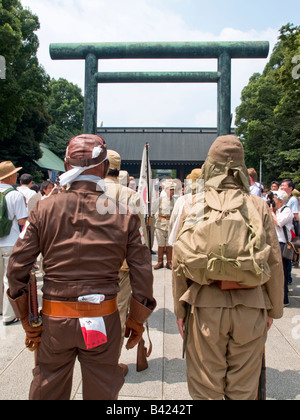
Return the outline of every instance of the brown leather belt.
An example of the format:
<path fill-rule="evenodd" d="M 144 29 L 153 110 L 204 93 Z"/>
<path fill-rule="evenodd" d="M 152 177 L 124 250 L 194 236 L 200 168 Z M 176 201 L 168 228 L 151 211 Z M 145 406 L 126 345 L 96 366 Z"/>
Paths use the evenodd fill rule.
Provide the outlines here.
<path fill-rule="evenodd" d="M 110 315 L 116 312 L 118 308 L 117 305 L 117 298 L 113 298 L 115 299 L 105 301 L 98 304 L 83 302 L 56 301 L 50 301 L 43 298 L 43 307 L 42 311 L 44 315 L 51 317 L 58 318 L 91 318 L 102 317 Z"/>
<path fill-rule="evenodd" d="M 216 281 L 217 284 L 220 289 L 220 290 L 224 291 L 229 290 L 246 290 L 255 289 L 256 287 L 255 285 L 254 287 L 241 285 L 236 282 L 232 281 Z"/>
<path fill-rule="evenodd" d="M 169 217 L 165 216 L 158 216 L 159 219 L 170 220 L 170 217 L 168 216 Z"/>

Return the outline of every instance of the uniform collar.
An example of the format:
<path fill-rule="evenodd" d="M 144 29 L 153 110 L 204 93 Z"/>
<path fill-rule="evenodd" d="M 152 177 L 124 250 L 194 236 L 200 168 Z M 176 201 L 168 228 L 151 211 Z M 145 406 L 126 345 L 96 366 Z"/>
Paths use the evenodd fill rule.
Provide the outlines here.
<path fill-rule="evenodd" d="M 71 189 L 73 190 L 84 189 L 102 192 L 105 192 L 105 182 L 102 178 L 92 175 L 80 175 L 71 185 Z M 86 188 L 83 187 L 85 186 Z"/>

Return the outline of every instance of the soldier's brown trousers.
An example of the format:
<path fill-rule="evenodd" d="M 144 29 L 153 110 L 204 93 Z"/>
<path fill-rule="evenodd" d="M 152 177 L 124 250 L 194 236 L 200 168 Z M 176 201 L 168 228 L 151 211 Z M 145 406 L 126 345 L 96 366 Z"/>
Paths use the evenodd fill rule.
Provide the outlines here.
<path fill-rule="evenodd" d="M 118 311 L 105 318 L 108 339 L 108 343 L 87 351 L 78 319 L 65 319 L 43 316 L 44 331 L 42 335 L 42 341 L 37 354 L 37 363 L 33 372 L 34 376 L 30 391 L 30 400 L 69 400 L 71 396 L 74 365 L 77 357 L 81 365 L 83 400 L 114 400 L 118 398 L 118 394 L 124 382 L 123 370 L 118 366 L 119 349 L 121 336 L 120 320 Z"/>

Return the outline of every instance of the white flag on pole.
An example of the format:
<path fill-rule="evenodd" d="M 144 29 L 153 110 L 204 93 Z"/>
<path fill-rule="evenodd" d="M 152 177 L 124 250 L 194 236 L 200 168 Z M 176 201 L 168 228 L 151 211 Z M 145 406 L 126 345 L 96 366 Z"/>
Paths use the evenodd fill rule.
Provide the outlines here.
<path fill-rule="evenodd" d="M 149 212 L 149 208 L 151 203 L 152 187 L 152 175 L 150 162 L 148 154 L 148 143 L 144 147 L 141 166 L 140 176 L 138 189 L 144 209 L 144 214 L 150 216 Z M 151 189 L 148 194 L 148 188 Z M 148 178 L 149 175 L 149 180 Z"/>

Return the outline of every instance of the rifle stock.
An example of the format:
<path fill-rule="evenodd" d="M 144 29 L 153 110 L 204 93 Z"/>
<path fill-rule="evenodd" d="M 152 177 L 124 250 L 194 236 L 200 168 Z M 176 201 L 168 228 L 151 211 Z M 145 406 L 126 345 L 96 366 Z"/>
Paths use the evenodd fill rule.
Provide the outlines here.
<path fill-rule="evenodd" d="M 141 340 L 138 345 L 137 352 L 137 372 L 145 371 L 148 367 L 148 363 L 147 358 L 151 356 L 152 350 L 152 343 L 150 337 L 148 321 L 146 321 L 146 329 L 149 341 L 149 347 L 148 351 L 145 346 L 145 342 L 142 336 Z"/>
<path fill-rule="evenodd" d="M 137 372 L 141 372 L 147 369 L 148 369 L 147 352 L 147 350 L 145 346 L 145 342 L 143 338 L 142 338 L 139 343 L 138 345 L 137 354 Z"/>
<path fill-rule="evenodd" d="M 29 321 L 31 326 L 35 328 L 40 327 L 42 324 L 42 320 L 39 313 L 39 309 L 37 291 L 37 282 L 35 274 L 33 272 L 30 274 L 29 287 Z"/>
<path fill-rule="evenodd" d="M 259 382 L 258 395 L 257 400 L 262 401 L 263 401 L 267 400 L 266 385 L 266 367 L 265 348 L 263 353 L 262 360 L 262 368 L 260 377 Z"/>

